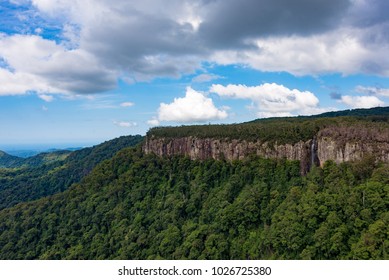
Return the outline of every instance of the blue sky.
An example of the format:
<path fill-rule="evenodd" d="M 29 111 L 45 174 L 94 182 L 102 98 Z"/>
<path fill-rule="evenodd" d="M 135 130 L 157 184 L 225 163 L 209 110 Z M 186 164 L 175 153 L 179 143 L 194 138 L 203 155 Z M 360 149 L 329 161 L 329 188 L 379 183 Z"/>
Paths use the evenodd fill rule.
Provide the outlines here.
<path fill-rule="evenodd" d="M 11 146 L 44 144 L 51 147 L 95 144 L 123 135 L 144 134 L 153 126 L 217 123 L 237 123 L 264 117 L 306 115 L 335 110 L 389 106 L 389 29 L 388 0 L 317 0 L 313 1 L 263 0 L 166 1 L 158 0 L 131 1 L 119 0 L 6 0 L 0 2 L 0 150 Z"/>

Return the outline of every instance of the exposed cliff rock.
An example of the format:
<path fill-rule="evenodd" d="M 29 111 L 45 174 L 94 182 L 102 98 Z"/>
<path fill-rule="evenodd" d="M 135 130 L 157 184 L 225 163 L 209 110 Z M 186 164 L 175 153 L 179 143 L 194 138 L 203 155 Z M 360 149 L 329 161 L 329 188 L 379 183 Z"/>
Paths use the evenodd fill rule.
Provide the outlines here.
<path fill-rule="evenodd" d="M 349 161 L 359 160 L 366 156 L 373 155 L 379 161 L 389 162 L 389 130 L 385 128 L 375 127 L 370 128 L 366 127 L 350 126 L 334 126 L 321 129 L 309 141 L 299 141 L 295 143 L 279 144 L 275 142 L 252 141 L 234 139 L 200 138 L 192 136 L 173 138 L 166 138 L 149 135 L 144 144 L 143 149 L 145 153 L 154 153 L 161 156 L 185 155 L 195 160 L 204 160 L 210 158 L 217 159 L 236 160 L 240 160 L 251 154 L 255 154 L 267 158 L 285 158 L 289 160 L 300 160 L 301 173 L 306 173 L 312 165 L 322 165 L 328 160 L 333 160 L 338 163 Z"/>
<path fill-rule="evenodd" d="M 389 162 L 389 130 L 376 127 L 369 128 L 369 127 L 352 126 L 346 127 L 331 127 L 320 130 L 318 134 L 318 149 L 317 154 L 321 165 L 328 160 L 333 160 L 338 163 L 349 161 L 353 161 L 360 160 L 367 156 L 374 156 L 377 161 Z"/>
<path fill-rule="evenodd" d="M 251 154 L 255 154 L 267 158 L 285 158 L 289 160 L 299 160 L 301 164 L 301 171 L 306 172 L 311 164 L 311 145 L 312 139 L 306 142 L 300 141 L 293 144 L 286 144 L 278 145 L 277 143 L 271 144 L 259 141 L 254 142 L 250 142 L 243 140 L 216 139 L 208 138 L 203 139 L 194 137 L 184 137 L 169 140 L 162 138 L 147 138 L 143 148 L 146 153 L 154 153 L 161 156 L 186 155 L 195 160 L 204 160 L 210 158 L 217 159 L 236 160 L 240 160 Z"/>

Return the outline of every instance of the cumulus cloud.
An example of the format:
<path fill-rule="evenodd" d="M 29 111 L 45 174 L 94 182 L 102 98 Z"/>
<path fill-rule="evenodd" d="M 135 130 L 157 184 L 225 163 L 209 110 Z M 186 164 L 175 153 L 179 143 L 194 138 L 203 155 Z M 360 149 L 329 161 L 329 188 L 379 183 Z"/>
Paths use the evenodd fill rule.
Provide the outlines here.
<path fill-rule="evenodd" d="M 0 35 L 0 59 L 8 63 L 7 67 L 1 66 L 0 81 L 8 81 L 0 90 L 0 94 L 20 94 L 30 91 L 45 93 L 84 94 L 103 92 L 115 88 L 119 79 L 136 81 L 151 80 L 157 77 L 179 77 L 186 74 L 192 74 L 202 68 L 202 62 L 210 61 L 222 64 L 244 64 L 263 71 L 286 71 L 296 75 L 317 75 L 334 72 L 343 74 L 366 73 L 389 77 L 389 57 L 386 52 L 389 47 L 389 31 L 388 0 L 318 0 L 314 1 L 298 0 L 244 0 L 240 1 L 226 0 L 174 0 L 170 1 L 154 0 L 135 1 L 119 0 L 51 0 L 32 0 L 28 1 L 13 1 L 13 3 L 31 3 L 34 16 L 29 17 L 32 30 L 21 35 Z M 56 37 L 44 36 L 46 29 L 50 29 L 53 22 L 59 30 Z M 194 83 L 215 77 L 203 75 Z M 33 21 L 40 18 L 39 25 Z"/>
<path fill-rule="evenodd" d="M 345 95 L 341 97 L 341 102 L 353 108 L 369 108 L 383 106 L 385 103 L 379 99 L 375 96 L 355 96 Z"/>
<path fill-rule="evenodd" d="M 149 124 L 154 125 L 158 124 L 157 122 L 165 121 L 174 122 L 188 123 L 197 122 L 205 122 L 213 120 L 218 120 L 227 118 L 228 114 L 225 110 L 216 108 L 211 98 L 205 96 L 204 94 L 194 90 L 189 87 L 186 89 L 186 93 L 185 97 L 179 98 L 175 98 L 173 102 L 169 104 L 161 103 L 158 112 L 158 118 L 153 120 L 149 121 Z"/>
<path fill-rule="evenodd" d="M 252 42 L 255 47 L 251 49 L 237 51 L 233 50 L 220 51 L 213 54 L 213 60 L 221 64 L 231 64 L 239 62 L 243 64 L 249 65 L 255 69 L 269 71 L 286 71 L 295 75 L 316 75 L 339 72 L 347 75 L 359 73 L 382 75 L 389 75 L 389 59 L 385 54 L 389 44 L 380 44 L 365 43 L 362 35 L 371 32 L 370 30 L 361 30 L 353 28 L 341 28 L 333 31 L 306 37 L 297 35 L 281 37 L 269 37 L 257 39 Z"/>
<path fill-rule="evenodd" d="M 361 86 L 357 86 L 356 89 L 357 92 L 365 94 L 373 95 L 377 95 L 385 97 L 389 97 L 389 90 L 388 88 L 370 87 Z"/>
<path fill-rule="evenodd" d="M 42 92 L 49 91 L 50 89 L 42 80 L 35 76 L 30 74 L 24 73 L 14 73 L 7 69 L 0 68 L 0 96 L 9 95 L 20 95 L 26 93 L 33 88 L 35 91 Z"/>
<path fill-rule="evenodd" d="M 80 49 L 74 50 L 68 50 L 55 42 L 33 35 L 14 35 L 0 37 L 0 55 L 7 63 L 8 68 L 13 70 L 4 69 L 0 69 L 0 80 L 8 80 L 6 88 L 2 87 L 0 91 L 4 94 L 9 93 L 22 94 L 28 91 L 34 91 L 40 93 L 85 94 L 105 91 L 116 87 L 116 80 L 115 75 L 112 71 L 101 66 L 93 56 L 86 52 Z"/>
<path fill-rule="evenodd" d="M 153 118 L 152 119 L 147 121 L 147 124 L 151 126 L 158 126 L 160 123 L 160 121 L 155 117 Z"/>
<path fill-rule="evenodd" d="M 213 46 L 224 49 L 237 48 L 243 48 L 249 44 L 250 39 L 275 35 L 278 37 L 284 35 L 288 36 L 294 34 L 305 36 L 326 31 L 334 28 L 342 19 L 342 14 L 347 11 L 350 2 L 346 0 L 322 0 L 310 1 L 298 0 L 294 1 L 286 0 L 244 0 L 240 1 L 228 0 L 220 0 L 218 1 L 212 1 L 208 6 L 208 11 L 204 17 L 202 25 L 200 25 L 200 34 Z"/>
<path fill-rule="evenodd" d="M 235 85 L 231 84 L 225 86 L 217 84 L 211 86 L 210 91 L 219 95 L 220 96 L 228 98 L 243 99 L 251 100 L 260 117 L 291 116 L 291 115 L 320 113 L 325 110 L 318 107 L 319 101 L 317 97 L 312 93 L 308 91 L 300 91 L 296 89 L 290 89 L 282 85 L 266 83 L 258 86 Z"/>

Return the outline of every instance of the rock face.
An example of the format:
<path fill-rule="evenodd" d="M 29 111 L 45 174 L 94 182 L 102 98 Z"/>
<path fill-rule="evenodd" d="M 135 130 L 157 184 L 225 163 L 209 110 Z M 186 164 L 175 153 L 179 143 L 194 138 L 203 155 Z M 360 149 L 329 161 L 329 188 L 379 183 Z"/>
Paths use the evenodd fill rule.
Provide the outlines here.
<path fill-rule="evenodd" d="M 318 136 L 318 149 L 317 154 L 321 165 L 328 160 L 332 160 L 337 163 L 360 160 L 366 156 L 374 156 L 377 161 L 389 162 L 389 130 L 369 129 L 351 127 L 333 127 L 319 131 Z"/>
<path fill-rule="evenodd" d="M 283 144 L 263 142 L 259 139 L 254 142 L 236 139 L 197 138 L 192 136 L 168 139 L 151 136 L 147 137 L 143 147 L 145 153 L 154 153 L 160 156 L 184 155 L 189 157 L 194 160 L 204 160 L 210 158 L 217 159 L 236 160 L 240 160 L 251 154 L 255 154 L 267 158 L 285 158 L 289 160 L 299 160 L 301 172 L 306 173 L 312 165 L 322 166 L 326 160 L 333 160 L 338 163 L 348 161 L 359 160 L 366 156 L 371 155 L 375 156 L 378 161 L 389 162 L 389 130 L 380 131 L 377 129 L 361 130 L 354 127 L 332 127 L 321 130 L 308 141 L 300 141 L 296 143 L 291 143 Z"/>

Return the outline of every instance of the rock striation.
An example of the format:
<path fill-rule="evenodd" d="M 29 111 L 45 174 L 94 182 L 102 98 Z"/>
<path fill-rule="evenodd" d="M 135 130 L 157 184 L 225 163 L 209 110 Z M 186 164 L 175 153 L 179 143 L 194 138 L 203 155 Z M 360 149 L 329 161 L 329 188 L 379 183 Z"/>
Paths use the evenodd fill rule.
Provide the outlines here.
<path fill-rule="evenodd" d="M 313 165 L 322 166 L 327 160 L 332 160 L 338 163 L 360 160 L 367 156 L 374 156 L 377 161 L 389 162 L 389 129 L 382 130 L 378 127 L 372 128 L 347 126 L 341 127 L 335 126 L 321 129 L 307 141 L 299 141 L 294 143 L 278 144 L 277 141 L 271 142 L 265 142 L 258 139 L 255 141 L 248 141 L 243 139 L 211 138 L 200 138 L 192 136 L 173 138 L 156 137 L 152 135 L 148 135 L 143 145 L 143 150 L 146 154 L 153 153 L 160 156 L 165 156 L 184 155 L 189 157 L 194 160 L 203 160 L 211 158 L 218 160 L 241 160 L 250 155 L 255 154 L 262 157 L 279 159 L 296 160 L 300 161 L 300 165 L 301 173 L 305 174 Z"/>
<path fill-rule="evenodd" d="M 320 130 L 318 134 L 318 147 L 317 154 L 321 165 L 328 160 L 332 160 L 338 163 L 360 160 L 367 156 L 374 156 L 377 161 L 389 162 L 389 133 L 388 129 L 354 127 L 333 127 Z"/>

